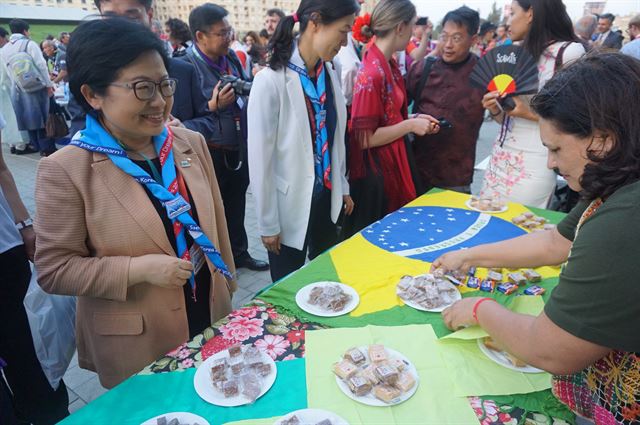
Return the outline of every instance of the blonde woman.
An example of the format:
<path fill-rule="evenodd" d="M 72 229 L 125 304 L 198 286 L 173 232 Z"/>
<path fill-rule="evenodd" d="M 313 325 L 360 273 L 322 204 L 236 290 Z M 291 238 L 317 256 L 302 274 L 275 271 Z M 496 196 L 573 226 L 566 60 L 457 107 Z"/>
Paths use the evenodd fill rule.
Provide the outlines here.
<path fill-rule="evenodd" d="M 415 5 L 409 0 L 382 0 L 373 10 L 370 21 L 364 23 L 356 37 L 362 41 L 373 40 L 365 53 L 355 82 L 352 106 L 349 158 L 350 188 L 356 207 L 353 215 L 346 220 L 345 230 L 347 235 L 351 235 L 416 198 L 416 187 L 410 147 L 405 142 L 405 136 L 411 133 L 421 136 L 439 132 L 438 120 L 426 115 L 416 115 L 410 118 L 407 114 L 407 101 L 405 85 L 398 63 L 393 58 L 394 53 L 405 49 L 412 35 L 417 18 Z"/>

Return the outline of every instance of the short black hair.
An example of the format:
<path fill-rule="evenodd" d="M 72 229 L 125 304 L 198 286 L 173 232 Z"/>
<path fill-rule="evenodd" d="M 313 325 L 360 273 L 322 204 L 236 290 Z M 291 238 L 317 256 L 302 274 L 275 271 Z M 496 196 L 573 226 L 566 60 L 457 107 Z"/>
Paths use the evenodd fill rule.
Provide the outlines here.
<path fill-rule="evenodd" d="M 153 2 L 153 0 L 137 0 L 139 4 L 143 6 L 147 11 L 152 8 Z M 99 12 L 100 10 L 101 12 L 101 4 L 104 3 L 111 1 L 109 0 L 94 0 L 94 3 Z"/>
<path fill-rule="evenodd" d="M 613 23 L 615 19 L 615 17 L 614 15 L 610 13 L 608 13 L 600 15 L 598 19 L 605 19 L 609 21 L 611 23 Z"/>
<path fill-rule="evenodd" d="M 9 23 L 9 27 L 12 34 L 22 34 L 26 31 L 28 31 L 30 27 L 28 23 L 26 21 L 19 19 L 12 19 Z"/>
<path fill-rule="evenodd" d="M 272 9 L 268 9 L 266 13 L 267 16 L 272 16 L 276 15 L 280 17 L 281 19 L 285 17 L 286 16 L 282 9 L 278 8 L 270 8 Z"/>
<path fill-rule="evenodd" d="M 3 27 L 0 27 L 0 38 L 4 38 L 8 35 L 8 31 Z"/>
<path fill-rule="evenodd" d="M 443 19 L 442 24 L 443 27 L 449 20 L 457 25 L 464 26 L 469 34 L 472 36 L 477 34 L 480 20 L 480 17 L 478 12 L 466 6 L 463 6 L 447 13 Z"/>
<path fill-rule="evenodd" d="M 205 3 L 192 9 L 189 15 L 189 25 L 193 39 L 196 40 L 196 31 L 206 32 L 209 27 L 221 21 L 228 16 L 228 11 L 224 8 L 218 5 L 211 3 Z"/>
<path fill-rule="evenodd" d="M 93 110 L 80 91 L 82 85 L 86 84 L 98 94 L 105 94 L 107 86 L 117 79 L 119 72 L 133 62 L 144 53 L 155 51 L 160 55 L 167 69 L 170 62 L 163 42 L 148 28 L 143 25 L 127 19 L 114 17 L 107 20 L 99 19 L 85 22 L 78 26 L 72 34 L 67 51 L 67 68 L 69 75 L 69 83 L 70 89 L 75 98 L 87 112 Z"/>
<path fill-rule="evenodd" d="M 550 80 L 531 101 L 532 110 L 543 119 L 550 121 L 559 132 L 583 139 L 599 136 L 603 134 L 611 134 L 614 141 L 612 149 L 605 154 L 588 148 L 587 155 L 591 163 L 587 165 L 581 178 L 582 196 L 586 199 L 606 198 L 623 186 L 640 180 L 640 122 L 637 118 L 637 112 L 640 107 L 640 61 L 629 56 L 617 53 L 601 53 L 593 52 L 562 69 Z"/>
<path fill-rule="evenodd" d="M 480 25 L 479 34 L 481 37 L 490 31 L 494 31 L 498 28 L 497 27 L 496 25 L 489 21 L 485 21 Z"/>
<path fill-rule="evenodd" d="M 183 43 L 192 39 L 192 36 L 189 27 L 187 23 L 177 18 L 169 18 L 165 23 L 169 30 L 170 36 L 174 39 L 178 41 Z"/>

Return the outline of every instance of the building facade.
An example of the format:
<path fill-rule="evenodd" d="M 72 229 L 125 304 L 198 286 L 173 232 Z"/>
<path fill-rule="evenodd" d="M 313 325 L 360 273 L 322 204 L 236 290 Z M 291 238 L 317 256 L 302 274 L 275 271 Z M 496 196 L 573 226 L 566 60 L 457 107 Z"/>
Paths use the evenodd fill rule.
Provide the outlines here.
<path fill-rule="evenodd" d="M 94 0 L 0 0 L 2 4 L 18 6 L 40 6 L 62 8 L 74 8 L 97 13 L 97 9 L 94 4 Z"/>
<path fill-rule="evenodd" d="M 259 31 L 264 28 L 264 22 L 267 10 L 273 8 L 279 8 L 283 10 L 285 14 L 292 14 L 298 7 L 300 0 L 212 0 L 211 2 L 219 5 L 225 8 L 229 13 L 229 21 L 240 36 L 249 31 Z M 203 4 L 204 0 L 156 0 L 155 9 L 155 17 L 162 22 L 170 18 L 178 18 L 188 23 L 189 12 L 197 6 Z M 363 12 L 371 12 L 377 0 L 365 0 L 363 7 Z"/>

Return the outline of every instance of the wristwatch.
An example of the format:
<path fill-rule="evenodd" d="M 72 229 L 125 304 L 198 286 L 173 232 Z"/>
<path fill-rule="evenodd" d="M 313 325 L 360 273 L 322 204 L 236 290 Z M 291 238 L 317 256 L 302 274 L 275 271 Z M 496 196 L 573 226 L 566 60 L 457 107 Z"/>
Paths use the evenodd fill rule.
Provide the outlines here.
<path fill-rule="evenodd" d="M 25 229 L 25 228 L 33 226 L 33 220 L 30 218 L 28 218 L 15 224 L 15 226 L 19 231 Z"/>

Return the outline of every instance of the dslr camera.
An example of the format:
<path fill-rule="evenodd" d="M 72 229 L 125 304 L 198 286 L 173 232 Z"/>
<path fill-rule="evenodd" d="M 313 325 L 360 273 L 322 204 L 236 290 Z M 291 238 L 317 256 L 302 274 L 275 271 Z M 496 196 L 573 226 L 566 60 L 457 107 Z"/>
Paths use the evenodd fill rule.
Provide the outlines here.
<path fill-rule="evenodd" d="M 236 95 L 243 96 L 249 96 L 252 86 L 252 82 L 245 81 L 238 77 L 231 75 L 222 75 L 220 79 L 222 82 L 222 88 L 230 84 L 234 91 Z"/>

